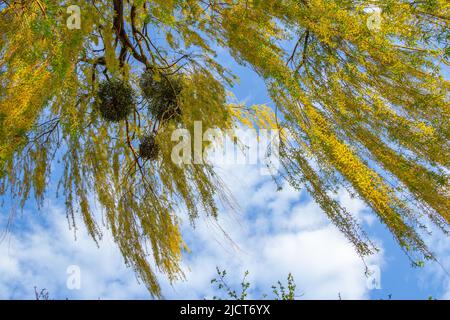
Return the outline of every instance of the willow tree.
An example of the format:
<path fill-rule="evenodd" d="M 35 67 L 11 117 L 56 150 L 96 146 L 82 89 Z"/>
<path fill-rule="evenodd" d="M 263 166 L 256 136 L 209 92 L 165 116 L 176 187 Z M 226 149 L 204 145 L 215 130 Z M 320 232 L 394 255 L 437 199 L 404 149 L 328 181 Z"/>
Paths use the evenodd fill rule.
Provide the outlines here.
<path fill-rule="evenodd" d="M 337 0 L 145 0 L 79 1 L 81 28 L 72 28 L 66 2 L 45 0 L 25 1 L 1 1 L 0 26 L 0 161 L 1 193 L 14 197 L 22 207 L 31 196 L 41 205 L 52 176 L 61 174 L 59 189 L 64 194 L 68 219 L 73 225 L 76 214 L 81 216 L 91 236 L 97 241 L 102 235 L 92 205 L 100 203 L 105 221 L 128 264 L 134 268 L 152 294 L 160 295 L 154 267 L 173 280 L 180 276 L 179 264 L 184 246 L 178 227 L 177 209 L 186 208 L 193 222 L 200 213 L 216 217 L 221 203 L 230 200 L 227 190 L 210 165 L 180 165 L 171 161 L 171 134 L 176 127 L 192 130 L 194 121 L 202 121 L 203 128 L 234 129 L 241 123 L 284 129 L 280 155 L 283 166 L 280 175 L 296 188 L 306 188 L 335 225 L 343 232 L 362 257 L 376 250 L 354 217 L 332 195 L 343 187 L 365 202 L 386 226 L 399 244 L 415 263 L 434 257 L 420 236 L 428 218 L 447 234 L 450 221 L 448 169 L 449 165 L 449 82 L 445 79 L 443 69 L 448 63 L 448 48 L 450 5 L 446 0 L 409 1 L 405 0 L 367 1 Z M 226 93 L 237 79 L 217 60 L 216 51 L 223 47 L 241 64 L 253 69 L 266 83 L 274 105 L 272 115 L 265 106 L 248 107 L 231 104 Z M 377 5 L 381 12 L 374 26 L 368 5 Z"/>

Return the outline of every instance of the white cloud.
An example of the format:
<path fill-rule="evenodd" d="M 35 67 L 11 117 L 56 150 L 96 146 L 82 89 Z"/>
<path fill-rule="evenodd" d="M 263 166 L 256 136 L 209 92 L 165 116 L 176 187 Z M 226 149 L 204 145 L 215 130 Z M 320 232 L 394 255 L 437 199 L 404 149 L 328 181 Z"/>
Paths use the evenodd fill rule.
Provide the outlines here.
<path fill-rule="evenodd" d="M 194 232 L 185 232 L 193 251 L 186 263 L 190 270 L 187 283 L 177 287 L 186 298 L 200 297 L 205 294 L 212 295 L 212 291 L 205 291 L 205 285 L 214 275 L 215 266 L 231 271 L 230 278 L 235 279 L 234 284 L 238 285 L 245 270 L 249 270 L 258 290 L 270 293 L 271 285 L 286 278 L 289 272 L 294 275 L 300 292 L 304 294 L 303 298 L 309 299 L 316 298 L 337 299 L 339 293 L 345 299 L 359 299 L 368 297 L 364 264 L 340 232 L 328 222 L 318 206 L 312 202 L 297 203 L 298 193 L 287 187 L 275 197 L 269 196 L 275 192 L 268 187 L 276 188 L 269 180 L 258 190 L 266 190 L 267 198 L 262 193 L 255 197 L 249 197 L 241 204 L 249 209 L 246 214 L 238 217 L 222 214 L 219 224 L 226 230 L 231 238 L 239 245 L 239 249 L 233 249 L 232 244 L 210 223 L 201 223 Z M 382 255 L 368 259 L 367 264 L 382 264 Z"/>
<path fill-rule="evenodd" d="M 443 288 L 442 294 L 433 297 L 439 299 L 450 300 L 450 239 L 434 226 L 428 222 L 427 225 L 432 234 L 424 235 L 424 237 L 426 242 L 429 247 L 432 248 L 438 263 L 433 263 L 431 262 L 426 264 L 424 272 L 420 274 L 419 285 L 428 289 L 433 288 Z"/>
<path fill-rule="evenodd" d="M 68 229 L 67 221 L 63 211 L 53 206 L 43 212 L 45 223 L 39 223 L 37 218 L 28 213 L 23 218 L 29 226 L 23 231 L 18 231 L 8 235 L 0 244 L 0 298 L 5 299 L 13 298 L 34 299 L 34 286 L 48 289 L 51 295 L 60 298 L 88 298 L 92 299 L 103 298 L 138 298 L 147 295 L 144 288 L 138 284 L 133 274 L 124 265 L 123 260 L 110 237 L 106 236 L 99 249 L 83 229 L 77 233 L 77 241 L 74 240 L 74 233 Z M 67 274 L 67 268 L 71 265 L 78 265 L 81 269 L 81 291 L 71 291 L 66 288 Z M 20 223 L 24 222 L 20 218 Z"/>
<path fill-rule="evenodd" d="M 339 292 L 344 299 L 368 298 L 364 264 L 344 237 L 331 225 L 317 205 L 310 201 L 298 201 L 305 196 L 285 184 L 282 190 L 277 192 L 277 188 L 270 177 L 260 175 L 258 168 L 247 166 L 224 167 L 220 169 L 223 178 L 241 206 L 236 212 L 223 211 L 218 222 L 201 217 L 194 231 L 187 221 L 183 226 L 183 232 L 192 252 L 185 257 L 184 266 L 187 279 L 172 286 L 161 277 L 161 283 L 166 298 L 191 299 L 214 296 L 215 292 L 209 281 L 215 276 L 215 266 L 228 270 L 231 283 L 238 285 L 245 270 L 251 271 L 250 280 L 256 288 L 253 298 L 259 298 L 262 291 L 270 294 L 272 284 L 285 279 L 289 272 L 293 273 L 300 293 L 304 294 L 303 298 L 337 298 Z M 150 298 L 144 286 L 138 283 L 132 271 L 125 267 L 120 253 L 106 232 L 99 249 L 82 228 L 78 231 L 76 243 L 73 238 L 73 232 L 68 230 L 65 215 L 60 208 L 50 206 L 44 213 L 45 224 L 27 216 L 19 222 L 29 225 L 26 229 L 14 232 L 0 244 L 0 298 L 34 298 L 34 286 L 48 289 L 53 297 L 64 298 L 117 299 Z M 82 273 L 82 286 L 80 291 L 69 291 L 66 287 L 66 270 L 69 265 L 79 265 Z M 359 215 L 366 208 L 359 202 L 343 193 L 338 196 Z M 369 259 L 368 264 L 382 264 L 381 254 Z M 222 227 L 232 241 L 223 234 Z"/>

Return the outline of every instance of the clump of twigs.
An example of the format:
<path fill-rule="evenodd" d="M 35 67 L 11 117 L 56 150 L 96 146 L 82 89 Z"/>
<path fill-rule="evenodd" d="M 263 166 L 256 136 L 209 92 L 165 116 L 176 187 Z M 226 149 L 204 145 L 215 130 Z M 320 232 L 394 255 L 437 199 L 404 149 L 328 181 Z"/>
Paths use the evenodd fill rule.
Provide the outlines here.
<path fill-rule="evenodd" d="M 180 119 L 182 113 L 179 104 L 179 96 L 183 87 L 182 77 L 173 75 L 169 76 L 165 75 L 158 75 L 157 77 L 153 71 L 150 70 L 143 73 L 140 83 L 143 95 L 147 102 L 150 113 L 159 121 L 177 120 Z"/>
<path fill-rule="evenodd" d="M 113 122 L 119 122 L 128 118 L 134 109 L 135 103 L 135 98 L 133 89 L 130 84 L 122 80 L 116 79 L 111 80 L 106 80 L 100 83 L 97 95 L 96 109 L 97 109 L 105 120 Z"/>
<path fill-rule="evenodd" d="M 154 135 L 147 135 L 143 137 L 139 146 L 139 156 L 144 159 L 149 160 L 155 160 L 158 158 L 159 152 L 160 150 Z"/>

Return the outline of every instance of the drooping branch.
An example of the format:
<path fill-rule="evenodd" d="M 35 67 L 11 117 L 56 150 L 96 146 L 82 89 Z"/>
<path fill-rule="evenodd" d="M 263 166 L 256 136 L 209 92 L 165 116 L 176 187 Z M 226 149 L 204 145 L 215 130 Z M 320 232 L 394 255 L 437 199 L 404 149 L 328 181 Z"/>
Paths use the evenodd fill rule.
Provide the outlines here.
<path fill-rule="evenodd" d="M 144 64 L 148 68 L 152 68 L 150 63 L 145 55 L 142 50 L 138 52 L 131 42 L 129 38 L 125 28 L 124 13 L 124 9 L 123 0 L 113 0 L 114 15 L 113 24 L 114 30 L 116 34 L 121 43 L 123 51 L 130 50 L 134 58 Z"/>

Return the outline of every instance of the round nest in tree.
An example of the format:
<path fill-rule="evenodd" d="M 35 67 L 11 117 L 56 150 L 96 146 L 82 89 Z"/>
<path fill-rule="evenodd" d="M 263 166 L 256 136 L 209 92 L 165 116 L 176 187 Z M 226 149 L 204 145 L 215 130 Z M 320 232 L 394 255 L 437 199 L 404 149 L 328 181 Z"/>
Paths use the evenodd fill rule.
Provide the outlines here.
<path fill-rule="evenodd" d="M 149 105 L 149 111 L 155 118 L 161 121 L 167 121 L 173 119 L 178 120 L 181 116 L 181 108 L 179 107 L 178 98 L 182 90 L 182 78 L 179 76 L 162 76 L 156 80 L 153 71 L 147 71 L 142 75 L 141 82 L 141 87 L 144 97 Z"/>
<path fill-rule="evenodd" d="M 96 106 L 101 115 L 105 120 L 113 122 L 118 122 L 126 119 L 132 112 L 134 108 L 134 92 L 131 86 L 127 82 L 116 79 L 115 80 L 111 80 L 100 83 L 97 98 Z"/>
<path fill-rule="evenodd" d="M 144 137 L 143 138 L 139 146 L 139 153 L 140 157 L 141 157 L 148 160 L 156 160 L 159 154 L 159 147 L 153 135 L 149 135 Z"/>

